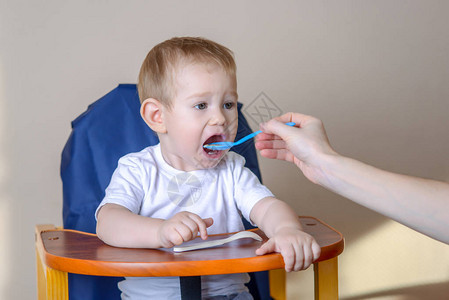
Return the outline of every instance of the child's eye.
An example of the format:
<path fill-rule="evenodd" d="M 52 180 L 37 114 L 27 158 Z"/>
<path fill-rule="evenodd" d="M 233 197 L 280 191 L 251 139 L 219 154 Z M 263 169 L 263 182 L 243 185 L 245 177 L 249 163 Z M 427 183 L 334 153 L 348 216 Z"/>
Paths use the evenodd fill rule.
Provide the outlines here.
<path fill-rule="evenodd" d="M 201 103 L 196 105 L 195 104 L 195 108 L 200 109 L 198 110 L 203 110 L 207 108 L 207 104 L 205 103 Z"/>
<path fill-rule="evenodd" d="M 230 109 L 234 107 L 234 103 L 232 102 L 226 102 L 228 103 L 224 103 L 223 107 L 226 109 Z"/>

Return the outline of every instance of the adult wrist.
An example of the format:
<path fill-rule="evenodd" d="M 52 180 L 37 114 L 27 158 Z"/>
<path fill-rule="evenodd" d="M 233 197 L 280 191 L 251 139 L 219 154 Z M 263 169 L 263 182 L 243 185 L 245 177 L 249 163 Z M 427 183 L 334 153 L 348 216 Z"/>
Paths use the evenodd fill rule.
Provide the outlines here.
<path fill-rule="evenodd" d="M 323 153 L 316 158 L 316 163 L 314 167 L 316 171 L 315 183 L 324 187 L 329 188 L 332 184 L 335 172 L 337 172 L 339 167 L 338 167 L 345 158 L 339 154 L 335 152 L 329 153 Z"/>

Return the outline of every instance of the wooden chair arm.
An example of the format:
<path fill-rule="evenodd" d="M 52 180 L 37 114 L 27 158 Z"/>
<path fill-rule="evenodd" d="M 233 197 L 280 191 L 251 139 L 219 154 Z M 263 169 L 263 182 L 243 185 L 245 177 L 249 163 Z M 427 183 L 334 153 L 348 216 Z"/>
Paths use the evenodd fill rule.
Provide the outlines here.
<path fill-rule="evenodd" d="M 239 240 L 220 247 L 180 253 L 175 253 L 170 249 L 133 249 L 112 247 L 103 243 L 96 235 L 72 230 L 63 230 L 51 229 L 47 226 L 36 226 L 37 237 L 36 242 L 42 261 L 50 268 L 66 272 L 89 275 L 108 276 L 195 276 L 250 272 L 277 269 L 284 267 L 282 256 L 276 253 L 260 256 L 253 254 L 262 243 L 252 240 Z M 318 261 L 326 260 L 337 256 L 343 251 L 344 243 L 342 235 L 327 225 L 315 218 L 309 217 L 300 217 L 301 221 L 305 231 L 314 236 L 321 247 L 322 253 Z M 222 238 L 229 234 L 221 234 L 219 235 L 212 235 L 208 238 Z M 262 236 L 265 242 L 267 238 L 260 229 L 254 231 Z"/>

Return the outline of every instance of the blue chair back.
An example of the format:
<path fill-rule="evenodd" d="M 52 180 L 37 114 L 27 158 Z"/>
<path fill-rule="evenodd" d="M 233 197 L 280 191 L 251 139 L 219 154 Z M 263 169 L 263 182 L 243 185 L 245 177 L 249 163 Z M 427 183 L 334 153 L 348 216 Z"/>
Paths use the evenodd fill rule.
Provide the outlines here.
<path fill-rule="evenodd" d="M 96 227 L 94 212 L 104 196 L 104 192 L 117 165 L 119 158 L 130 152 L 136 152 L 159 142 L 157 136 L 146 124 L 140 116 L 140 103 L 135 84 L 120 84 L 119 86 L 89 106 L 87 110 L 72 122 L 72 132 L 63 150 L 61 164 L 61 176 L 63 184 L 63 228 L 95 233 Z M 117 283 L 124 278 L 90 276 L 73 274 L 69 274 L 69 298 L 83 300 L 120 299 L 120 293 L 117 287 Z M 255 299 L 270 299 L 267 272 L 259 272 L 251 274 L 250 290 Z M 253 142 L 247 142 L 232 149 L 246 158 L 247 167 L 261 179 L 256 153 Z M 238 103 L 239 121 L 237 139 L 249 134 L 251 130 L 241 111 L 242 104 Z M 251 227 L 244 219 L 246 229 Z"/>

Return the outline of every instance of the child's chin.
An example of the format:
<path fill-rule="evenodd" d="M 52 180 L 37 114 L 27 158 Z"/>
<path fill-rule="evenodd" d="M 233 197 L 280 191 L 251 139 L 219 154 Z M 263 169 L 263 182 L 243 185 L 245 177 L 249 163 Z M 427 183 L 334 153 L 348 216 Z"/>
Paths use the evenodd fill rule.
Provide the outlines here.
<path fill-rule="evenodd" d="M 202 159 L 201 163 L 200 163 L 203 168 L 211 168 L 216 167 L 224 156 L 225 152 L 223 151 L 219 151 L 219 153 L 216 153 L 212 155 L 205 153 L 203 154 L 204 159 Z"/>

